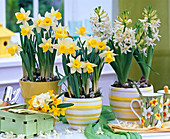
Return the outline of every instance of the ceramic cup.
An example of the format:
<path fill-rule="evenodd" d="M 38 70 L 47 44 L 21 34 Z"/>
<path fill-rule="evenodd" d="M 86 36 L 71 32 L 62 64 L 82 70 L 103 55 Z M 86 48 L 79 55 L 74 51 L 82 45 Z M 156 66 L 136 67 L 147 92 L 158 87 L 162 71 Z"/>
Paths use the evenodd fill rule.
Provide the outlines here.
<path fill-rule="evenodd" d="M 163 94 L 153 93 L 149 93 L 145 94 L 144 93 L 141 97 L 140 95 L 140 100 L 136 99 L 133 99 L 130 104 L 131 109 L 134 113 L 139 119 L 142 126 L 143 127 L 148 127 L 146 128 L 153 127 L 162 127 L 163 125 L 162 126 L 163 120 Z M 140 106 L 141 110 L 141 116 L 139 116 L 136 112 L 133 107 L 133 102 L 138 102 Z"/>
<path fill-rule="evenodd" d="M 166 92 L 163 90 L 158 90 L 157 93 L 162 94 L 163 94 L 163 118 L 164 122 L 170 121 L 170 93 L 164 93 Z M 168 91 L 170 92 L 170 90 Z"/>

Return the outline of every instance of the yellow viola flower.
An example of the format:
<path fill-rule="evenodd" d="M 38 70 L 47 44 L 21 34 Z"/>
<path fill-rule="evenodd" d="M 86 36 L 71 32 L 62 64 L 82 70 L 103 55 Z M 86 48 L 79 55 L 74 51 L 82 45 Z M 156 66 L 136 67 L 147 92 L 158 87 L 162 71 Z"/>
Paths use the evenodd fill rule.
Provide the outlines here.
<path fill-rule="evenodd" d="M 144 127 L 145 121 L 142 116 L 141 121 L 141 123 Z"/>
<path fill-rule="evenodd" d="M 46 52 L 49 50 L 52 54 L 53 52 L 53 50 L 51 42 L 51 38 L 50 38 L 47 40 L 43 38 L 42 39 L 43 44 L 42 42 L 39 46 L 40 47 L 42 47 L 43 51 Z"/>
<path fill-rule="evenodd" d="M 82 73 L 81 66 L 81 61 L 80 63 L 81 56 L 80 55 L 75 59 L 71 56 L 69 57 L 70 63 L 67 64 L 67 67 L 68 65 L 71 69 L 71 74 L 75 73 L 76 71 L 80 73 Z"/>
<path fill-rule="evenodd" d="M 15 13 L 15 15 L 18 21 L 16 23 L 18 24 L 22 22 L 23 23 L 26 21 L 28 21 L 32 18 L 29 17 L 30 13 L 30 11 L 29 9 L 26 13 L 25 11 L 22 7 L 20 10 L 20 12 Z"/>
<path fill-rule="evenodd" d="M 74 55 L 72 56 L 76 56 L 76 50 L 82 49 L 81 48 L 77 46 L 77 41 L 74 41 L 73 43 L 72 41 L 68 47 L 68 53 Z"/>
<path fill-rule="evenodd" d="M 84 47 L 87 47 L 89 51 L 90 54 L 92 51 L 92 47 L 95 48 L 96 48 L 97 45 L 99 41 L 99 38 L 93 38 L 93 36 L 89 36 L 91 37 L 86 38 L 86 41 Z"/>
<path fill-rule="evenodd" d="M 30 39 L 30 36 L 35 34 L 34 33 L 32 30 L 33 29 L 33 25 L 29 26 L 30 25 L 26 22 L 22 25 L 20 25 L 21 30 L 21 34 L 24 36 L 25 36 L 29 37 L 27 38 Z"/>
<path fill-rule="evenodd" d="M 97 67 L 97 65 L 95 64 L 93 64 L 87 61 L 88 62 L 82 62 L 82 64 L 81 68 L 83 68 L 83 72 L 86 73 L 84 72 L 92 73 L 93 71 L 93 67 Z"/>
<path fill-rule="evenodd" d="M 15 43 L 11 41 L 8 42 L 9 46 L 7 48 L 9 54 L 13 55 L 12 56 L 16 53 L 18 55 L 20 54 L 18 53 L 22 51 L 22 49 L 17 42 Z"/>
<path fill-rule="evenodd" d="M 89 33 L 89 31 L 86 31 L 86 28 L 82 26 L 82 28 L 81 26 L 79 30 L 76 26 L 76 31 L 78 32 L 74 32 L 80 36 L 78 37 L 82 37 L 82 36 L 86 37 L 88 35 L 85 35 Z"/>
<path fill-rule="evenodd" d="M 36 19 L 32 19 L 33 21 L 33 27 L 36 28 L 38 34 L 39 33 L 40 33 L 41 30 L 40 23 L 44 21 L 43 20 L 44 18 L 40 16 L 42 15 L 38 14 L 38 18 Z"/>
<path fill-rule="evenodd" d="M 62 28 L 61 24 L 61 22 L 58 26 L 58 27 L 53 26 L 54 34 L 52 37 L 56 37 L 55 38 L 56 41 L 58 38 L 67 38 L 68 36 L 67 31 L 66 30 L 67 26 L 63 26 Z"/>
<path fill-rule="evenodd" d="M 69 55 L 68 54 L 68 46 L 70 46 L 71 42 L 72 41 L 65 39 L 61 39 L 63 40 L 59 40 L 58 44 L 54 44 L 53 47 L 55 49 L 57 49 L 57 56 L 61 54 Z"/>
<path fill-rule="evenodd" d="M 162 117 L 159 115 L 161 114 L 157 113 L 155 114 L 154 115 L 157 120 L 158 120 Z"/>
<path fill-rule="evenodd" d="M 151 106 L 155 106 L 159 103 L 157 103 L 157 99 L 154 99 L 154 98 L 150 101 L 151 105 Z"/>
<path fill-rule="evenodd" d="M 114 54 L 112 49 L 112 51 L 111 51 L 104 51 L 100 54 L 99 55 L 100 57 L 105 58 L 105 62 L 110 63 L 114 61 L 115 61 L 114 55 L 115 56 L 118 54 Z"/>
<path fill-rule="evenodd" d="M 54 25 L 52 18 L 49 16 L 48 12 L 46 12 L 45 15 L 44 19 L 42 21 L 39 25 L 41 27 L 45 29 L 47 30 L 45 31 L 49 31 L 50 27 Z"/>

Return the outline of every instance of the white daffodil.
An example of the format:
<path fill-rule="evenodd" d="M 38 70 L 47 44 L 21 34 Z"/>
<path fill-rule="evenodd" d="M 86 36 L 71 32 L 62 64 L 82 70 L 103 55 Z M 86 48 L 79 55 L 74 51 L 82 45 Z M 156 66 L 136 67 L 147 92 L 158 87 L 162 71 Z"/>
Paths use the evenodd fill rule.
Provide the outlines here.
<path fill-rule="evenodd" d="M 49 50 L 52 54 L 53 52 L 53 50 L 51 42 L 51 38 L 50 38 L 47 40 L 43 38 L 42 39 L 43 44 L 42 42 L 39 46 L 40 47 L 42 47 L 43 51 L 46 52 Z"/>
<path fill-rule="evenodd" d="M 58 44 L 54 44 L 53 47 L 53 48 L 57 49 L 57 55 L 63 54 L 68 55 L 68 47 L 70 46 L 71 42 L 70 40 L 66 39 L 61 39 L 63 40 L 59 40 Z"/>
<path fill-rule="evenodd" d="M 27 38 L 30 39 L 30 36 L 35 34 L 34 33 L 32 30 L 34 27 L 33 25 L 29 26 L 30 25 L 26 22 L 24 22 L 23 25 L 20 25 L 21 30 L 21 34 L 24 36 L 25 36 L 29 37 Z"/>
<path fill-rule="evenodd" d="M 157 127 L 161 128 L 163 126 L 161 120 L 159 119 L 155 127 Z"/>
<path fill-rule="evenodd" d="M 73 55 L 74 57 L 76 54 L 76 50 L 82 49 L 81 48 L 77 46 L 77 41 L 73 41 L 73 43 L 72 41 L 68 47 L 68 53 Z"/>
<path fill-rule="evenodd" d="M 83 72 L 86 73 L 86 72 L 91 73 L 93 72 L 93 67 L 97 67 L 97 65 L 89 62 L 88 61 L 86 62 L 82 62 L 81 68 L 83 68 Z"/>
<path fill-rule="evenodd" d="M 30 13 L 30 11 L 29 9 L 26 13 L 25 11 L 22 7 L 20 10 L 20 12 L 15 13 L 15 15 L 18 21 L 16 23 L 18 24 L 22 22 L 22 23 L 26 23 L 25 22 L 30 20 L 32 18 L 29 17 Z"/>
<path fill-rule="evenodd" d="M 59 38 L 67 38 L 68 36 L 67 31 L 66 30 L 67 26 L 61 26 L 61 22 L 58 26 L 58 27 L 53 26 L 54 34 L 51 36 L 56 38 L 54 39 L 57 40 Z"/>
<path fill-rule="evenodd" d="M 71 69 L 71 74 L 75 73 L 76 71 L 80 73 L 82 73 L 81 64 L 83 63 L 80 62 L 81 56 L 80 55 L 75 59 L 71 56 L 69 57 L 70 61 L 71 62 L 66 65 L 69 66 Z"/>
<path fill-rule="evenodd" d="M 47 11 L 48 16 L 52 18 L 56 26 L 57 24 L 58 26 L 58 20 L 62 19 L 61 14 L 59 11 L 60 10 L 54 10 L 54 7 L 51 8 L 51 13 L 48 13 Z"/>
<path fill-rule="evenodd" d="M 100 126 L 98 129 L 98 131 L 96 131 L 96 135 L 102 134 L 103 136 L 104 133 L 101 128 Z"/>
<path fill-rule="evenodd" d="M 90 54 L 92 52 L 92 48 L 96 48 L 98 44 L 99 40 L 99 38 L 93 38 L 93 36 L 89 36 L 91 37 L 86 38 L 86 41 L 84 47 L 87 47 L 89 51 Z"/>
<path fill-rule="evenodd" d="M 79 30 L 76 26 L 76 31 L 78 32 L 74 32 L 80 36 L 78 37 L 83 37 L 81 36 L 87 37 L 86 33 L 87 35 L 89 32 L 90 31 L 86 31 L 86 28 L 82 26 L 82 28 L 81 26 Z"/>
<path fill-rule="evenodd" d="M 38 14 L 38 18 L 36 19 L 33 18 L 32 21 L 33 19 L 33 25 L 35 29 L 36 27 L 37 33 L 40 33 L 41 30 L 40 23 L 44 21 L 43 20 L 44 18 L 40 16 L 42 15 Z"/>
<path fill-rule="evenodd" d="M 165 106 L 169 107 L 170 105 L 170 99 L 168 97 L 166 101 L 164 104 Z"/>
<path fill-rule="evenodd" d="M 49 31 L 50 27 L 53 26 L 54 26 L 53 20 L 52 19 L 49 15 L 47 11 L 45 14 L 45 16 L 43 20 L 39 25 L 41 27 L 45 29 L 47 30 L 45 31 Z"/>
<path fill-rule="evenodd" d="M 18 43 L 16 41 L 15 43 L 11 41 L 8 42 L 9 46 L 7 47 L 8 51 L 9 54 L 14 55 L 16 53 L 18 55 L 20 54 L 18 53 L 22 51 L 22 49 Z"/>
<path fill-rule="evenodd" d="M 153 114 L 152 110 L 151 112 L 151 107 L 147 108 L 149 109 L 143 108 L 142 116 L 145 116 L 145 119 L 150 118 Z"/>
<path fill-rule="evenodd" d="M 169 109 L 167 108 L 165 108 L 163 112 L 163 119 L 166 121 L 168 121 L 170 116 Z"/>
<path fill-rule="evenodd" d="M 65 133 L 68 134 L 73 134 L 73 132 L 72 132 L 67 128 L 66 130 L 65 128 Z"/>
<path fill-rule="evenodd" d="M 43 103 L 45 103 L 44 98 L 41 96 L 36 96 L 33 101 L 32 103 L 33 107 L 41 107 L 42 108 L 43 107 Z"/>
<path fill-rule="evenodd" d="M 105 58 L 105 62 L 110 63 L 114 61 L 115 61 L 114 55 L 115 56 L 118 54 L 114 54 L 112 49 L 111 51 L 110 51 L 104 51 L 100 54 L 99 55 L 100 57 Z"/>

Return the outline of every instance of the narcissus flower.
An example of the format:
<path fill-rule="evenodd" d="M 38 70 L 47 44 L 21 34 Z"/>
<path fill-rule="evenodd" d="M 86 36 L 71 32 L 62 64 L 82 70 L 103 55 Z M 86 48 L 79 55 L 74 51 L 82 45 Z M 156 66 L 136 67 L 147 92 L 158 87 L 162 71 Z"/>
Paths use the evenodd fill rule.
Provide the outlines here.
<path fill-rule="evenodd" d="M 59 38 L 67 38 L 68 36 L 67 31 L 66 30 L 67 26 L 63 26 L 62 28 L 61 24 L 61 22 L 58 27 L 53 26 L 55 27 L 53 27 L 54 33 L 52 37 L 55 37 L 55 40 Z"/>
<path fill-rule="evenodd" d="M 157 113 L 155 114 L 154 115 L 157 120 L 158 120 L 162 117 L 159 115 L 161 114 Z"/>
<path fill-rule="evenodd" d="M 30 39 L 30 36 L 35 34 L 34 33 L 32 30 L 33 29 L 33 25 L 29 26 L 30 25 L 26 22 L 22 25 L 20 25 L 21 30 L 21 34 L 24 36 L 25 36 L 29 37 L 27 38 Z"/>
<path fill-rule="evenodd" d="M 9 44 L 8 48 L 7 46 L 8 52 L 9 54 L 14 55 L 16 53 L 18 55 L 20 54 L 18 53 L 22 51 L 22 49 L 17 42 L 15 43 L 11 41 L 8 42 Z"/>
<path fill-rule="evenodd" d="M 150 116 L 154 114 L 153 113 L 151 110 L 151 107 L 147 108 L 149 109 L 143 108 L 143 111 L 142 116 L 145 116 L 145 119 L 152 117 Z"/>
<path fill-rule="evenodd" d="M 20 10 L 20 12 L 15 13 L 15 15 L 18 21 L 16 23 L 18 24 L 22 22 L 23 23 L 25 23 L 25 21 L 28 21 L 32 18 L 29 17 L 30 13 L 30 11 L 29 9 L 26 13 L 25 11 L 22 7 Z"/>
<path fill-rule="evenodd" d="M 144 127 L 145 121 L 142 116 L 141 121 L 141 123 Z"/>
<path fill-rule="evenodd" d="M 151 106 L 155 106 L 159 103 L 157 103 L 157 99 L 154 99 L 154 98 L 150 101 L 151 105 Z"/>
<path fill-rule="evenodd" d="M 93 71 L 93 67 L 97 67 L 97 65 L 89 62 L 88 61 L 86 62 L 82 62 L 82 66 L 81 66 L 83 69 L 84 74 L 85 72 L 92 73 Z"/>
<path fill-rule="evenodd" d="M 68 47 L 68 53 L 73 55 L 74 57 L 76 54 L 76 50 L 82 49 L 81 48 L 77 46 L 77 41 L 74 41 L 73 43 L 72 41 Z"/>
<path fill-rule="evenodd" d="M 40 24 L 39 26 L 45 29 L 47 30 L 45 31 L 49 31 L 50 27 L 54 25 L 52 18 L 49 16 L 47 12 L 46 11 L 45 16 L 43 20 Z"/>
<path fill-rule="evenodd" d="M 79 28 L 81 29 L 76 28 L 77 33 L 76 31 L 75 33 L 79 35 L 79 37 L 83 37 L 82 36 L 86 37 L 88 35 L 85 35 L 89 33 L 89 31 L 86 31 L 86 28 L 82 26 L 82 27 Z"/>
<path fill-rule="evenodd" d="M 81 63 L 80 60 L 81 56 L 80 55 L 75 59 L 71 56 L 69 57 L 70 61 L 71 62 L 66 65 L 69 66 L 71 69 L 71 74 L 75 73 L 76 71 L 80 73 L 82 73 L 81 67 Z"/>
<path fill-rule="evenodd" d="M 34 24 L 33 25 L 36 29 L 38 34 L 39 33 L 40 33 L 41 30 L 40 23 L 43 22 L 44 18 L 40 16 L 42 15 L 38 14 L 38 18 L 36 19 L 32 19 Z"/>
<path fill-rule="evenodd" d="M 114 61 L 115 61 L 114 55 L 115 56 L 118 54 L 114 54 L 113 51 L 114 50 L 110 51 L 105 51 L 98 56 L 105 58 L 105 62 L 110 63 Z"/>
<path fill-rule="evenodd" d="M 93 38 L 93 36 L 91 36 L 87 38 L 86 37 L 86 41 L 84 47 L 87 47 L 89 51 L 90 54 L 92 52 L 92 48 L 96 48 L 97 44 L 98 46 L 99 38 Z"/>
<path fill-rule="evenodd" d="M 49 50 L 52 54 L 53 52 L 53 50 L 51 42 L 51 38 L 50 38 L 47 40 L 43 38 L 42 39 L 43 44 L 42 42 L 39 46 L 40 47 L 42 47 L 43 51 L 46 52 Z"/>
<path fill-rule="evenodd" d="M 57 49 L 57 55 L 63 54 L 68 55 L 68 46 L 70 46 L 71 42 L 70 40 L 66 39 L 61 39 L 63 40 L 59 40 L 59 43 L 52 46 L 56 49 Z"/>

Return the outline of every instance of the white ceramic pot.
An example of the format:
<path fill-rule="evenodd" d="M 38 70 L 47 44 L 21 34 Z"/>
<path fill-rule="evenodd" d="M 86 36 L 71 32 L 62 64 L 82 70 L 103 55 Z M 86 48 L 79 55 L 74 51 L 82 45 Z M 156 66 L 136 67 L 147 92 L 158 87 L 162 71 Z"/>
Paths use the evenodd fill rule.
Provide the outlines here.
<path fill-rule="evenodd" d="M 139 122 L 139 120 L 135 114 L 133 112 L 130 107 L 130 102 L 134 99 L 140 99 L 139 96 L 139 94 L 136 88 L 119 88 L 110 86 L 109 96 L 110 104 L 111 107 L 113 112 L 114 112 L 117 119 L 121 121 L 134 122 L 134 121 Z M 149 86 L 151 87 L 144 88 L 140 88 L 140 91 L 143 93 L 153 93 L 154 91 L 153 86 Z M 133 102 L 133 107 L 138 114 L 139 116 L 141 112 L 139 104 L 135 102 L 134 104 Z"/>
<path fill-rule="evenodd" d="M 72 103 L 75 105 L 73 106 L 68 108 L 65 112 L 65 116 L 67 120 L 74 130 L 75 129 L 80 129 L 80 128 L 84 129 L 90 123 L 96 122 L 99 118 L 101 113 L 102 107 L 102 101 L 101 97 L 96 98 L 82 99 L 74 98 L 70 98 L 64 97 L 63 99 L 64 103 Z"/>

